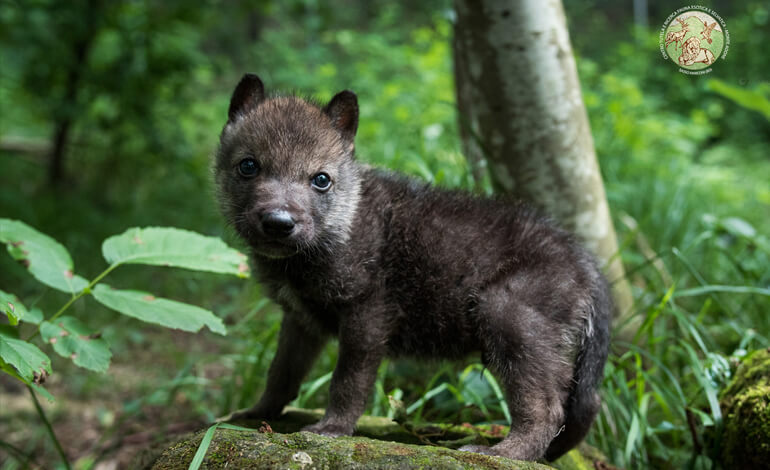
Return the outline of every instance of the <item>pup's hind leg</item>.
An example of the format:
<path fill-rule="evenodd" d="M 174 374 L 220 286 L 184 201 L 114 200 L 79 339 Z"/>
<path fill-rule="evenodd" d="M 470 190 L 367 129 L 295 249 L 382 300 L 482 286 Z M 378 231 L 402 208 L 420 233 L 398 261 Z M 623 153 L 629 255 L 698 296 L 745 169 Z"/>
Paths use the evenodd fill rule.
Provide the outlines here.
<path fill-rule="evenodd" d="M 483 345 L 483 358 L 486 366 L 495 374 L 504 390 L 512 421 L 509 435 L 504 440 L 492 447 L 478 446 L 465 446 L 461 450 L 497 455 L 523 460 L 535 460 L 543 457 L 551 441 L 559 433 L 565 418 L 564 408 L 573 371 L 571 356 L 572 344 L 565 344 L 564 325 L 539 313 L 534 306 L 519 303 L 527 297 L 513 293 L 510 285 L 486 291 L 480 298 L 478 315 L 479 323 L 479 339 Z"/>

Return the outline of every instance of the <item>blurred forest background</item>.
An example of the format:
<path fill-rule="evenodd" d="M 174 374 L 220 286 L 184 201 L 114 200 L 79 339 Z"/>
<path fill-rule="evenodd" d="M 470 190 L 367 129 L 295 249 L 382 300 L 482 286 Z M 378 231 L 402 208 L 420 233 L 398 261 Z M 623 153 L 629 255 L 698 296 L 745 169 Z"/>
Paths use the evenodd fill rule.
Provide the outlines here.
<path fill-rule="evenodd" d="M 345 88 L 356 91 L 362 108 L 356 150 L 360 160 L 396 169 L 439 185 L 490 192 L 487 182 L 475 183 L 459 143 L 451 58 L 452 1 L 251 0 L 238 2 L 163 0 L 0 0 L 0 216 L 19 219 L 56 238 L 71 251 L 78 273 L 93 277 L 105 267 L 99 251 L 102 239 L 133 226 L 175 226 L 222 237 L 238 246 L 216 211 L 209 168 L 233 88 L 244 71 L 258 73 L 269 89 L 304 93 L 325 100 Z M 565 8 L 597 151 L 641 327 L 633 344 L 616 343 L 606 371 L 603 411 L 588 439 L 616 464 L 630 468 L 708 468 L 710 461 L 704 436 L 721 421 L 715 399 L 742 355 L 770 344 L 770 62 L 765 49 L 770 36 L 770 7 L 765 1 L 747 0 L 702 2 L 724 17 L 731 41 L 728 55 L 703 76 L 685 76 L 659 53 L 659 30 L 666 17 L 684 4 L 657 0 L 635 16 L 631 1 L 567 0 Z M 47 385 L 58 401 L 44 404 L 75 468 L 113 468 L 167 429 L 191 429 L 257 399 L 274 349 L 280 312 L 252 283 L 207 274 L 127 267 L 114 274 L 113 286 L 144 289 L 162 285 L 164 296 L 208 307 L 225 320 L 230 334 L 224 338 L 205 332 L 195 335 L 156 328 L 107 311 L 92 300 L 78 303 L 74 314 L 102 332 L 115 354 L 107 374 L 89 374 L 57 356 Z M 382 365 L 368 413 L 388 415 L 387 394 L 403 399 L 413 420 L 503 422 L 499 400 L 472 357 L 467 364 L 420 365 L 404 360 Z M 57 458 L 24 388 L 0 378 L 0 439 L 44 468 L 56 468 Z M 0 286 L 50 315 L 68 299 L 64 294 L 44 289 L 6 255 L 0 258 Z M 296 405 L 322 407 L 337 351 L 332 344 L 323 354 Z M 24 467 L 6 447 L 0 446 L 0 470 Z"/>

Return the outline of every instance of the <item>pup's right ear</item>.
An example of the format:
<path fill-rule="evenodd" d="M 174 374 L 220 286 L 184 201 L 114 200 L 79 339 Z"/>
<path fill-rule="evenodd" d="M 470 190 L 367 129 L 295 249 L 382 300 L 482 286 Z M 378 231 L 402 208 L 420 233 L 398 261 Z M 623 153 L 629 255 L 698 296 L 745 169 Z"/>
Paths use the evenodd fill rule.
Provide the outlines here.
<path fill-rule="evenodd" d="M 238 119 L 246 114 L 253 109 L 264 100 L 264 87 L 263 83 L 257 75 L 251 74 L 245 74 L 238 84 L 232 96 L 228 112 L 228 124 L 234 122 Z"/>
<path fill-rule="evenodd" d="M 356 94 L 349 90 L 344 90 L 335 95 L 323 110 L 331 120 L 333 125 L 345 140 L 352 142 L 357 131 L 359 112 Z"/>

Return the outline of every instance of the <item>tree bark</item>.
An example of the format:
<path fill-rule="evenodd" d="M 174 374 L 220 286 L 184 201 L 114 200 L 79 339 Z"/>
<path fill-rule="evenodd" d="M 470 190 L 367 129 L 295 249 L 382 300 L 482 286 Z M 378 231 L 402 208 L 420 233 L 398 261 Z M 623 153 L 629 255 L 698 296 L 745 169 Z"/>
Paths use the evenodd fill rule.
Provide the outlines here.
<path fill-rule="evenodd" d="M 492 184 L 497 192 L 509 193 L 529 201 L 557 219 L 566 228 L 577 234 L 604 265 L 607 276 L 612 282 L 617 311 L 623 316 L 631 310 L 632 298 L 618 254 L 618 248 L 581 92 L 562 5 L 559 0 L 456 0 L 457 18 L 454 41 L 456 87 L 459 118 L 465 152 L 475 170 L 485 160 Z"/>
<path fill-rule="evenodd" d="M 54 124 L 52 140 L 52 148 L 49 162 L 48 181 L 54 187 L 62 181 L 64 174 L 64 163 L 71 130 L 78 112 L 78 92 L 81 85 L 83 71 L 87 64 L 88 55 L 96 35 L 98 11 L 101 4 L 98 0 L 89 0 L 85 9 L 83 30 L 80 36 L 76 38 L 72 45 L 73 60 L 67 71 L 64 95 L 57 109 L 54 113 Z"/>

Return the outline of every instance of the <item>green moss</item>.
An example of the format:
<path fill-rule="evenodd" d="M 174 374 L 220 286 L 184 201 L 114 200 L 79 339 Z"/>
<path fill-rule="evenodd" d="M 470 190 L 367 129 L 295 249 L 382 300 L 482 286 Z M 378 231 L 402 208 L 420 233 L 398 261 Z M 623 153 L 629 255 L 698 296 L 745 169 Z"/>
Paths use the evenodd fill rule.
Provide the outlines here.
<path fill-rule="evenodd" d="M 596 463 L 601 461 L 602 465 L 601 468 L 611 469 L 616 468 L 606 463 L 607 459 L 599 450 L 584 443 L 577 448 L 570 451 L 555 461 L 550 464 L 555 468 L 561 470 L 593 470 L 597 468 Z"/>
<path fill-rule="evenodd" d="M 721 438 L 717 440 L 717 456 L 725 468 L 765 468 L 770 460 L 770 349 L 754 352 L 742 362 L 729 386 L 720 395 L 720 404 L 723 415 L 723 427 Z"/>
<path fill-rule="evenodd" d="M 507 459 L 457 451 L 435 446 L 422 446 L 374 440 L 363 437 L 347 437 L 332 439 L 305 432 L 288 434 L 248 432 L 223 429 L 217 429 L 202 468 L 211 469 L 229 468 L 248 469 L 266 468 L 287 469 L 315 468 L 320 469 L 425 468 L 514 470 L 544 470 L 550 467 L 531 462 L 520 462 Z M 156 470 L 187 469 L 205 431 L 201 431 L 167 449 L 151 467 Z M 307 463 L 308 456 L 313 463 Z"/>
<path fill-rule="evenodd" d="M 282 417 L 269 423 L 273 431 L 268 433 L 240 431 L 220 428 L 216 431 L 203 465 L 207 469 L 229 468 L 250 469 L 254 468 L 299 469 L 369 469 L 373 468 L 448 469 L 542 470 L 552 468 L 533 462 L 524 462 L 466 452 L 461 452 L 451 449 L 472 440 L 476 443 L 495 444 L 507 433 L 507 429 L 499 426 L 485 427 L 429 424 L 401 426 L 386 418 L 364 416 L 358 423 L 357 436 L 332 439 L 306 432 L 296 432 L 304 426 L 321 418 L 322 410 L 287 409 Z M 187 469 L 206 430 L 187 436 L 175 444 L 167 447 L 151 468 L 158 470 Z M 237 423 L 256 430 L 263 422 L 245 422 Z M 557 468 L 582 470 L 585 466 L 562 467 L 556 462 Z M 576 451 L 571 459 L 578 461 L 581 455 Z M 440 446 L 435 442 L 441 442 L 446 445 Z"/>
<path fill-rule="evenodd" d="M 237 446 L 230 442 L 225 441 L 213 446 L 211 446 L 207 454 L 207 460 L 212 464 L 216 464 L 220 465 L 232 460 L 238 449 Z"/>

